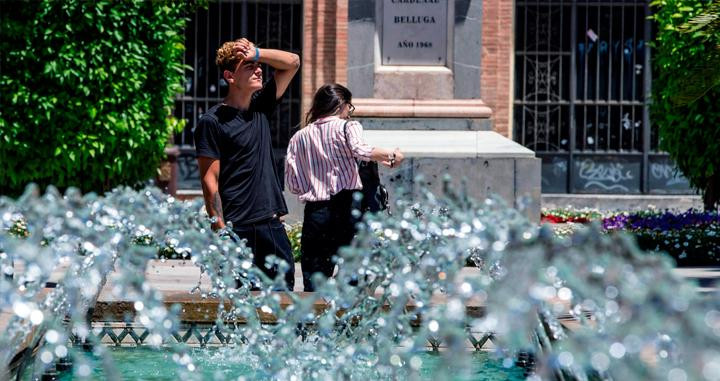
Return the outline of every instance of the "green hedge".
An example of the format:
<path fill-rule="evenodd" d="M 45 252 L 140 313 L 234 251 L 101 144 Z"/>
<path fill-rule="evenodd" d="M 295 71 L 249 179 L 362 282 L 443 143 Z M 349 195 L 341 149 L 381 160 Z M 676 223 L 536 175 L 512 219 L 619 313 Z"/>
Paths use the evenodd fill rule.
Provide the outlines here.
<path fill-rule="evenodd" d="M 188 13 L 198 3 L 182 1 L 32 0 L 23 2 L 2 3 L 1 8 L 0 65 L 0 136 L 0 194 L 18 195 L 30 181 L 43 186 L 53 184 L 61 188 L 75 186 L 85 191 L 104 191 L 120 184 L 135 185 L 154 176 L 171 133 L 182 124 L 169 117 L 175 95 L 182 90 L 185 68 L 182 62 L 184 51 L 184 31 Z"/>
<path fill-rule="evenodd" d="M 703 191 L 706 207 L 711 208 L 720 201 L 720 114 L 720 47 L 720 29 L 717 22 L 703 24 L 715 16 L 720 8 L 720 2 L 679 0 L 656 0 L 651 3 L 657 25 L 657 34 L 653 46 L 654 66 L 652 121 L 659 127 L 662 150 L 666 150 L 682 172 L 690 181 L 693 186 Z"/>

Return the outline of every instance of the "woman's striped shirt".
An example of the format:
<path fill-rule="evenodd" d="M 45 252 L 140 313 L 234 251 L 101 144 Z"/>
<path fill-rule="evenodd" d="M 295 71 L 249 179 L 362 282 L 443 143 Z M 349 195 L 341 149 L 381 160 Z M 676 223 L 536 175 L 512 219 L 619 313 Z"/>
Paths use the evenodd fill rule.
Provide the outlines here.
<path fill-rule="evenodd" d="M 343 190 L 362 189 L 362 184 L 359 177 L 356 159 L 369 161 L 373 148 L 364 142 L 362 136 L 363 130 L 361 124 L 356 121 L 347 121 L 336 116 L 332 116 L 317 120 L 298 131 L 290 140 L 287 152 L 285 168 L 285 182 L 291 193 L 299 195 L 299 200 L 307 202 L 329 200 L 331 196 Z M 346 126 L 347 139 L 344 130 L 345 122 Z"/>

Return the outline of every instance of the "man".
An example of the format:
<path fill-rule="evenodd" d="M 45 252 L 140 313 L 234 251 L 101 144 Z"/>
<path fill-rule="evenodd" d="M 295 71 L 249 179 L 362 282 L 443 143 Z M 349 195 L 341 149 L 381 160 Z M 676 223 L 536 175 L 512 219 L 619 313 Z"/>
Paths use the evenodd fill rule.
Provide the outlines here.
<path fill-rule="evenodd" d="M 232 229 L 239 237 L 247 240 L 247 245 L 253 252 L 253 262 L 272 279 L 278 272 L 277 266 L 265 266 L 266 257 L 273 255 L 287 262 L 289 269 L 285 274 L 286 287 L 292 291 L 294 283 L 294 268 L 290 242 L 279 217 L 288 213 L 271 145 L 269 118 L 273 113 L 279 100 L 288 87 L 300 65 L 299 55 L 272 49 L 260 49 L 245 38 L 225 43 L 217 51 L 216 63 L 229 87 L 228 93 L 221 104 L 215 105 L 202 115 L 194 133 L 197 157 L 206 209 L 213 221 L 212 228 L 216 230 L 224 228 L 227 222 L 232 222 Z M 274 75 L 263 87 L 261 63 L 267 64 L 275 69 Z"/>

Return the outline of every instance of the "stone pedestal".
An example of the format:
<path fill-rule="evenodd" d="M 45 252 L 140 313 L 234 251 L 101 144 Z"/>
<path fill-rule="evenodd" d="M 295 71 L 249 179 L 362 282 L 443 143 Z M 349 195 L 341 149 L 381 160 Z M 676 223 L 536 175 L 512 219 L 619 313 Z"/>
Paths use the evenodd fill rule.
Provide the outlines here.
<path fill-rule="evenodd" d="M 399 147 L 405 154 L 406 159 L 400 168 L 393 170 L 381 166 L 381 181 L 388 187 L 391 198 L 417 198 L 419 192 L 424 186 L 436 194 L 441 194 L 444 175 L 450 175 L 452 187 L 459 191 L 461 184 L 464 180 L 469 195 L 478 201 L 494 195 L 501 197 L 508 205 L 520 209 L 531 221 L 538 221 L 540 216 L 541 179 L 540 174 L 541 162 L 532 151 L 492 131 L 409 131 L 387 130 L 365 130 L 365 139 L 372 145 L 388 147 Z M 413 181 L 419 176 L 423 176 L 423 182 Z"/>
<path fill-rule="evenodd" d="M 412 181 L 417 175 L 424 175 L 424 184 L 437 193 L 441 192 L 443 175 L 450 175 L 457 186 L 465 178 L 470 196 L 481 200 L 496 193 L 512 206 L 525 208 L 524 212 L 531 220 L 538 221 L 540 216 L 541 163 L 530 150 L 492 131 L 493 110 L 481 100 L 483 91 L 480 87 L 482 47 L 481 42 L 483 11 L 482 0 L 441 0 L 424 3 L 410 3 L 387 0 L 348 0 L 348 86 L 354 95 L 355 117 L 363 124 L 366 138 L 371 144 L 388 148 L 399 147 L 406 155 L 407 161 L 396 171 L 381 170 L 385 184 L 396 191 L 391 196 L 398 196 L 398 187 L 407 190 L 401 197 L 415 197 L 421 185 Z"/>
<path fill-rule="evenodd" d="M 404 152 L 406 159 L 398 169 L 389 169 L 381 166 L 381 180 L 389 190 L 391 200 L 400 197 L 407 199 L 416 199 L 423 186 L 438 195 L 442 192 L 443 176 L 449 175 L 454 188 L 458 190 L 464 180 L 469 195 L 476 200 L 482 200 L 493 195 L 500 196 L 509 206 L 517 208 L 531 221 L 540 221 L 541 180 L 541 160 L 535 157 L 534 152 L 492 131 L 426 129 L 422 127 L 441 125 L 443 119 L 434 120 L 408 118 L 399 120 L 358 118 L 365 127 L 364 136 L 369 145 L 391 148 L 398 147 Z M 297 196 L 286 193 L 290 214 L 287 221 L 297 222 L 302 220 L 303 205 L 297 201 Z M 402 125 L 414 129 L 369 129 L 379 120 L 390 125 Z M 468 120 L 456 120 L 458 124 L 469 125 Z M 422 175 L 423 180 L 420 184 L 413 180 Z"/>

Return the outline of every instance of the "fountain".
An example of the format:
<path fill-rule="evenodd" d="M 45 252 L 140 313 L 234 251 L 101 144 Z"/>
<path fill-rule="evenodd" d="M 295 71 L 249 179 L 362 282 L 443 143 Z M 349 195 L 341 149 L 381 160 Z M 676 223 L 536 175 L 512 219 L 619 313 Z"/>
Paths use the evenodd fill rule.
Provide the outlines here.
<path fill-rule="evenodd" d="M 69 190 L 63 195 L 51 187 L 43 194 L 31 186 L 18 200 L 0 198 L 0 248 L 2 319 L 0 342 L 0 373 L 40 378 L 72 365 L 71 375 L 80 378 L 93 377 L 94 368 L 100 368 L 107 379 L 120 379 L 121 367 L 152 368 L 164 363 L 161 375 L 183 379 L 223 379 L 243 376 L 249 379 L 419 379 L 431 377 L 480 379 L 477 362 L 489 363 L 504 379 L 599 380 L 661 379 L 666 380 L 720 380 L 720 297 L 699 295 L 691 284 L 671 274 L 669 260 L 640 252 L 629 237 L 601 235 L 597 226 L 582 230 L 567 239 L 556 239 L 548 228 L 536 226 L 496 198 L 478 203 L 446 188 L 442 197 L 425 191 L 421 200 L 397 200 L 392 215 L 367 215 L 352 246 L 342 249 L 338 276 L 320 283 L 316 293 L 250 292 L 250 282 L 259 283 L 268 291 L 283 283 L 282 278 L 270 279 L 251 265 L 251 254 L 243 244 L 211 231 L 200 200 L 181 202 L 150 188 L 136 191 L 122 187 L 102 196 Z M 191 302 L 171 307 L 144 277 L 148 262 L 171 254 L 197 265 L 208 283 L 182 292 Z M 143 328 L 135 340 L 153 350 L 126 350 L 104 346 L 100 337 L 109 332 L 92 321 L 110 320 Z M 209 325 L 199 349 L 188 346 L 180 333 L 194 305 L 205 306 L 194 314 Z M 103 310 L 97 297 L 104 289 L 120 302 L 122 310 Z M 469 349 L 485 348 L 490 341 L 494 348 L 481 356 Z"/>

